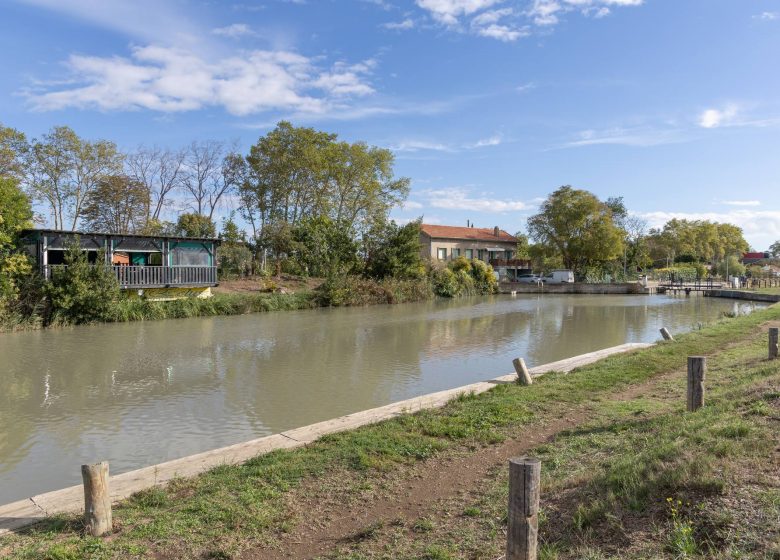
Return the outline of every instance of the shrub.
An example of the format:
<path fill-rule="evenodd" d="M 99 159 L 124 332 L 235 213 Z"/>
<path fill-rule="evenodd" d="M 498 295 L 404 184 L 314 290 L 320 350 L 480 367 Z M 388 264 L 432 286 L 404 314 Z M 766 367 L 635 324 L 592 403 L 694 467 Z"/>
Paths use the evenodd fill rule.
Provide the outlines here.
<path fill-rule="evenodd" d="M 82 323 L 113 320 L 113 308 L 119 297 L 119 286 L 116 278 L 107 267 L 90 265 L 86 254 L 78 245 L 66 249 L 64 258 L 66 266 L 53 268 L 51 278 L 45 289 L 50 308 L 49 322 Z"/>
<path fill-rule="evenodd" d="M 455 273 L 450 268 L 444 268 L 442 269 L 432 269 L 432 275 L 433 289 L 435 294 L 444 297 L 455 297 L 461 294 L 461 286 Z"/>

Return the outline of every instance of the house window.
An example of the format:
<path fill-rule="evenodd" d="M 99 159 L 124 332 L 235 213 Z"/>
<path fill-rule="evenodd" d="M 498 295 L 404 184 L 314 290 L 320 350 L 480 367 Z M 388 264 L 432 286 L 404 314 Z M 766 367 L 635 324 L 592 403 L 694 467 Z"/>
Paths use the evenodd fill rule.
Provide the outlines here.
<path fill-rule="evenodd" d="M 466 249 L 465 252 L 465 257 L 470 260 L 474 259 L 473 258 L 473 249 Z"/>
<path fill-rule="evenodd" d="M 452 249 L 452 257 L 455 258 L 460 257 L 461 255 L 461 249 L 459 248 L 456 248 Z"/>
<path fill-rule="evenodd" d="M 509 250 L 506 250 L 505 253 L 505 259 L 507 260 L 511 260 L 513 257 L 513 251 Z"/>
<path fill-rule="evenodd" d="M 478 252 L 478 259 L 484 261 L 485 259 L 486 250 L 482 249 L 479 249 Z"/>
<path fill-rule="evenodd" d="M 437 255 L 439 260 L 446 260 L 447 256 L 447 249 L 445 248 L 438 248 L 437 251 Z"/>

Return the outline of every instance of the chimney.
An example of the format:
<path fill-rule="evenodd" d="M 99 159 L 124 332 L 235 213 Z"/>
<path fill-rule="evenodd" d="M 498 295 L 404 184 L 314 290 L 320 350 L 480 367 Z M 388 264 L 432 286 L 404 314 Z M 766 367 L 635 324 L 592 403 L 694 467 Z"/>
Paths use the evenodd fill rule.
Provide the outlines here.
<path fill-rule="evenodd" d="M 470 223 L 468 219 L 467 220 L 467 228 L 470 227 Z"/>
<path fill-rule="evenodd" d="M 498 226 L 495 226 L 494 229 L 494 236 L 496 237 L 500 237 L 500 231 Z"/>

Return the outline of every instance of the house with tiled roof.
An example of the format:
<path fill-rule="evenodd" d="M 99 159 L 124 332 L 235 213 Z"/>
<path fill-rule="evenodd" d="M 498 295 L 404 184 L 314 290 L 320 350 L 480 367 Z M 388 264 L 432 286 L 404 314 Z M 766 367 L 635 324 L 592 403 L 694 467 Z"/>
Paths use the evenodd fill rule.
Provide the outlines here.
<path fill-rule="evenodd" d="M 470 224 L 468 227 L 422 224 L 420 238 L 422 257 L 434 263 L 443 264 L 462 256 L 470 260 L 475 259 L 491 264 L 501 279 L 514 279 L 517 275 L 530 271 L 530 261 L 515 258 L 517 250 L 517 238 L 500 228 L 477 228 Z"/>

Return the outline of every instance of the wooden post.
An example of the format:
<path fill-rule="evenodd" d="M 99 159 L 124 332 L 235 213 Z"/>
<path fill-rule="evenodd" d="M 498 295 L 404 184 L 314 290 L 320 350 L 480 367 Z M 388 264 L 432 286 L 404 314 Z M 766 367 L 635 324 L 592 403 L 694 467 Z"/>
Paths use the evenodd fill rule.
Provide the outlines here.
<path fill-rule="evenodd" d="M 687 411 L 696 411 L 704 405 L 704 396 L 705 392 L 704 383 L 706 375 L 706 357 L 692 356 L 688 358 L 687 406 Z"/>
<path fill-rule="evenodd" d="M 86 531 L 93 536 L 102 536 L 112 531 L 112 516 L 109 486 L 109 462 L 102 462 L 91 465 L 82 465 L 81 468 L 84 487 L 85 508 L 84 521 Z"/>
<path fill-rule="evenodd" d="M 517 373 L 518 377 L 518 382 L 522 385 L 530 385 L 533 383 L 532 378 L 528 369 L 523 359 L 521 358 L 517 358 L 513 360 L 513 365 Z"/>
<path fill-rule="evenodd" d="M 780 328 L 776 327 L 771 327 L 773 328 L 769 328 L 769 350 L 768 354 L 770 360 L 777 359 L 780 351 L 779 346 L 779 336 Z"/>
<path fill-rule="evenodd" d="M 535 458 L 525 457 L 509 459 L 509 483 L 508 520 L 506 560 L 537 560 L 538 513 L 539 509 L 541 460 Z"/>
<path fill-rule="evenodd" d="M 660 329 L 660 332 L 665 340 L 670 341 L 674 341 L 674 339 L 670 332 L 664 327 Z"/>

